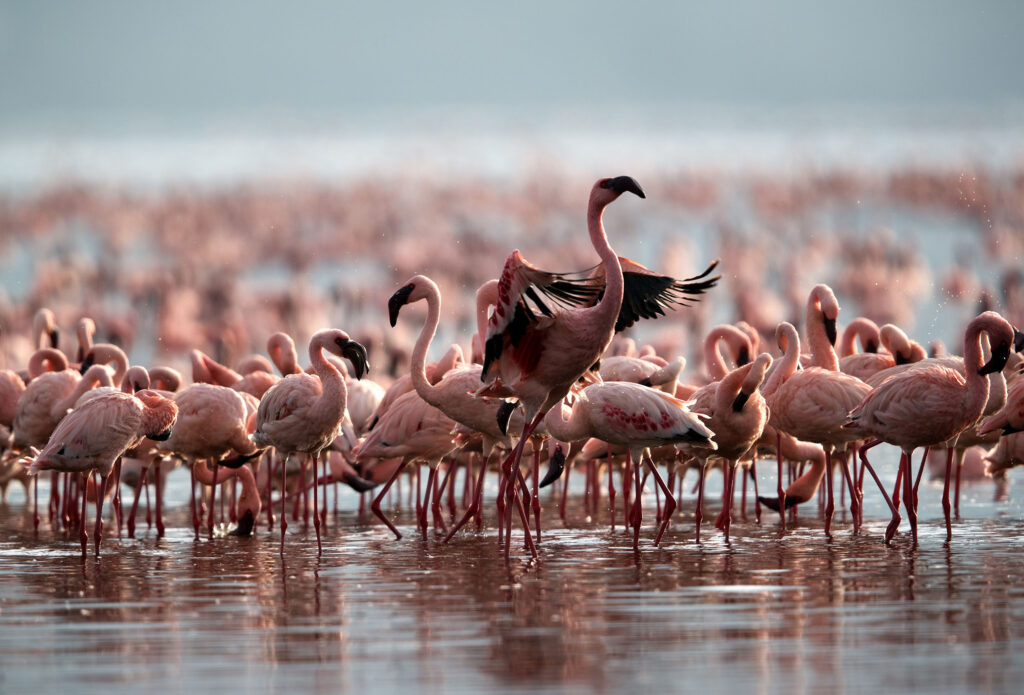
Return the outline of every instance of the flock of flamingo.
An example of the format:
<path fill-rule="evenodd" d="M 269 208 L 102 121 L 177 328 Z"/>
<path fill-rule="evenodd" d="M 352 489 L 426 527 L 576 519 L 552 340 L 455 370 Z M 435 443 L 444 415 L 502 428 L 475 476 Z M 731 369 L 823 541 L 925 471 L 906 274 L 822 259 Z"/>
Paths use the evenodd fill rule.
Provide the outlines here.
<path fill-rule="evenodd" d="M 619 493 L 635 548 L 640 545 L 647 488 L 655 496 L 654 546 L 680 517 L 679 491 L 689 468 L 697 473 L 696 541 L 702 536 L 705 478 L 713 468 L 724 474 L 722 505 L 715 526 L 729 539 L 739 479 L 745 516 L 747 481 L 752 481 L 758 520 L 763 505 L 779 514 L 780 529 L 786 530 L 787 510 L 824 492 L 824 532 L 831 536 L 838 477 L 854 533 L 861 533 L 865 477 L 869 474 L 892 514 L 883 539 L 889 544 L 901 524 L 901 503 L 916 543 L 918 494 L 925 459 L 915 473 L 911 456 L 920 449 L 946 450 L 942 507 L 949 541 L 965 452 L 984 445 L 992 473 L 1024 461 L 1024 336 L 996 311 L 983 311 L 967 324 L 960 355 L 931 356 L 893 322 L 880 326 L 863 316 L 850 321 L 838 340 L 839 304 L 833 289 L 818 283 L 807 298 L 803 332 L 784 320 L 774 330 L 778 350 L 760 345 L 760 333 L 745 323 L 717 325 L 705 337 L 706 374 L 684 379 L 685 359 L 615 336 L 635 324 L 681 310 L 715 289 L 717 260 L 696 276 L 678 280 L 616 255 L 605 232 L 603 212 L 624 193 L 646 197 L 636 180 L 621 176 L 598 180 L 591 191 L 585 222 L 600 264 L 580 272 L 547 272 L 513 251 L 497 278 L 479 286 L 470 358 L 456 343 L 435 363 L 426 360 L 441 321 L 441 291 L 432 279 L 418 273 L 397 289 L 387 302 L 390 324 L 396 326 L 404 306 L 423 301 L 428 310 L 411 355 L 410 369 L 387 384 L 375 382 L 365 346 L 340 329 L 317 330 L 308 346 L 309 368 L 302 370 L 293 339 L 279 330 L 268 339 L 267 355 L 254 355 L 230 368 L 197 349 L 191 350 L 192 384 L 185 387 L 179 371 L 163 366 L 129 365 L 125 352 L 113 343 L 92 343 L 97 326 L 87 317 L 78 322 L 79 351 L 72 358 L 58 349 L 53 312 L 39 310 L 33 328 L 35 350 L 23 371 L 0 370 L 1 484 L 21 480 L 31 500 L 35 526 L 47 515 L 51 526 L 79 536 L 83 558 L 88 553 L 87 500 L 96 502 L 92 536 L 97 557 L 104 532 L 104 502 L 111 497 L 118 535 L 122 525 L 121 484 L 135 490 L 125 525 L 133 537 L 140 500 L 153 480 L 156 533 L 163 536 L 162 491 L 168 471 L 180 463 L 190 468 L 192 523 L 197 538 L 204 519 L 212 535 L 219 493 L 239 536 L 253 534 L 261 517 L 273 528 L 276 508 L 283 554 L 289 518 L 312 519 L 320 552 L 328 517 L 328 490 L 343 484 L 370 500 L 370 510 L 400 539 L 384 505 L 395 483 L 413 463 L 417 529 L 427 537 L 430 519 L 446 544 L 471 522 L 481 528 L 489 472 L 498 474 L 494 510 L 500 543 L 508 555 L 517 524 L 532 556 L 541 540 L 540 487 L 557 486 L 562 517 L 574 468 L 586 475 L 587 504 L 595 508 L 604 483 L 613 526 Z M 891 493 L 870 462 L 869 452 L 883 442 L 903 452 Z M 759 495 L 756 462 L 762 454 L 776 457 L 775 496 Z M 35 480 L 49 475 L 49 500 L 40 501 Z M 455 492 L 462 472 L 461 511 Z M 427 465 L 426 483 L 420 484 L 420 464 Z"/>

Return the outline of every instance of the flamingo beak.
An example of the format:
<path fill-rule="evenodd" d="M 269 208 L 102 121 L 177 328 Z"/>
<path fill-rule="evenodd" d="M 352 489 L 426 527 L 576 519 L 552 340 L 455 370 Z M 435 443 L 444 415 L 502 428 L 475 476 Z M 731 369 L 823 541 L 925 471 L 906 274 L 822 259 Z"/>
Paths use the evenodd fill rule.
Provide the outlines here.
<path fill-rule="evenodd" d="M 824 321 L 826 335 L 831 345 L 834 346 L 837 340 L 837 334 L 836 319 L 825 318 Z"/>
<path fill-rule="evenodd" d="M 238 521 L 238 523 L 235 529 L 228 534 L 230 535 L 240 537 L 249 537 L 254 535 L 255 519 L 252 510 L 247 510 Z"/>
<path fill-rule="evenodd" d="M 993 348 L 990 360 L 978 370 L 979 375 L 983 376 L 1002 371 L 1009 359 L 1011 346 L 1010 344 L 1004 344 L 997 347 Z"/>
<path fill-rule="evenodd" d="M 607 180 L 603 185 L 604 188 L 611 190 L 618 194 L 626 192 L 630 192 L 643 199 L 646 198 L 645 193 L 636 181 L 632 177 L 626 176 L 620 176 Z"/>
<path fill-rule="evenodd" d="M 743 346 L 740 350 L 738 354 L 736 359 L 737 367 L 743 366 L 747 364 L 751 361 L 750 353 L 747 347 Z"/>
<path fill-rule="evenodd" d="M 260 449 L 249 455 L 241 455 L 223 459 L 217 462 L 219 465 L 227 468 L 236 469 L 249 462 L 260 457 L 265 449 Z"/>
<path fill-rule="evenodd" d="M 734 412 L 741 412 L 744 406 L 748 400 L 751 394 L 746 394 L 741 391 L 736 397 L 733 402 L 731 407 Z"/>
<path fill-rule="evenodd" d="M 864 352 L 866 353 L 877 354 L 879 347 L 878 343 L 870 339 L 864 346 Z"/>
<path fill-rule="evenodd" d="M 1002 429 L 1002 435 L 1008 435 L 1024 431 L 1024 427 L 1016 427 L 1010 424 L 1006 424 Z"/>
<path fill-rule="evenodd" d="M 368 373 L 370 367 L 365 347 L 356 341 L 351 340 L 341 342 L 341 352 L 342 356 L 348 359 L 355 366 L 355 375 L 357 379 L 362 379 L 364 375 Z"/>
<path fill-rule="evenodd" d="M 414 287 L 411 283 L 398 289 L 391 297 L 388 302 L 389 320 L 392 327 L 396 325 L 398 317 L 401 307 L 408 303 L 409 297 Z"/>
<path fill-rule="evenodd" d="M 58 350 L 59 336 L 59 330 L 55 328 L 49 332 L 49 338 L 51 343 L 51 347 Z"/>
<path fill-rule="evenodd" d="M 559 479 L 563 473 L 566 460 L 566 456 L 561 446 L 556 446 L 555 450 L 550 457 L 548 469 L 542 481 L 540 482 L 538 487 L 543 488 Z"/>
<path fill-rule="evenodd" d="M 509 401 L 505 400 L 500 404 L 496 416 L 498 426 L 503 435 L 507 435 L 507 431 L 511 417 L 518 404 L 518 401 Z"/>
<path fill-rule="evenodd" d="M 155 441 L 165 441 L 170 438 L 171 432 L 171 428 L 167 428 L 167 429 L 161 432 L 154 434 L 146 435 L 151 439 Z"/>
<path fill-rule="evenodd" d="M 84 375 L 87 370 L 94 364 L 94 357 L 90 352 L 82 359 L 79 372 Z"/>

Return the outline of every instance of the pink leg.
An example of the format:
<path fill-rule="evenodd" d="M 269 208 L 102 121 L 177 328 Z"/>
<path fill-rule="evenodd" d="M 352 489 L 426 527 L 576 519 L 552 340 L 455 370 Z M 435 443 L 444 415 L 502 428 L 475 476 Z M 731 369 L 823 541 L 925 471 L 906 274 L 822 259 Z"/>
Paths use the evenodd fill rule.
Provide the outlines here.
<path fill-rule="evenodd" d="M 900 497 L 902 490 L 902 485 L 904 469 L 901 457 L 901 461 L 898 468 L 892 495 L 892 502 L 896 509 L 898 510 L 900 506 Z"/>
<path fill-rule="evenodd" d="M 219 465 L 212 459 L 208 462 L 213 464 L 213 480 L 211 487 L 210 504 L 207 517 L 208 534 L 209 538 L 213 539 L 213 533 L 215 521 L 216 495 L 218 484 Z M 197 462 L 197 465 L 208 465 L 206 464 L 201 464 Z"/>
<path fill-rule="evenodd" d="M 443 478 L 436 476 L 434 481 L 435 491 L 432 497 L 432 515 L 436 534 L 439 529 L 442 534 L 446 534 L 447 530 L 441 509 L 441 502 L 446 488 L 449 484 L 454 468 L 454 460 L 452 460 Z M 454 483 L 452 483 L 452 488 L 454 488 Z"/>
<path fill-rule="evenodd" d="M 38 511 L 38 478 L 32 481 L 33 491 L 33 519 L 34 533 L 35 531 L 37 534 L 40 521 L 40 517 Z"/>
<path fill-rule="evenodd" d="M 285 535 L 288 524 L 287 519 L 286 501 L 287 495 L 287 458 L 282 456 L 281 465 L 281 500 L 280 523 L 280 554 L 283 559 L 284 553 Z"/>
<path fill-rule="evenodd" d="M 318 557 L 322 556 L 321 519 L 319 509 L 317 472 L 319 460 L 319 452 L 313 455 L 313 473 L 314 479 L 312 487 L 313 489 L 313 520 L 315 532 L 317 540 L 318 553 Z"/>
<path fill-rule="evenodd" d="M 925 467 L 927 456 L 929 452 L 929 448 L 925 446 L 924 451 L 915 480 L 913 488 L 913 495 L 912 495 L 915 513 L 918 505 L 918 491 L 919 487 Z"/>
<path fill-rule="evenodd" d="M 539 501 L 540 456 L 540 446 L 538 442 L 534 448 L 532 487 L 532 509 L 534 518 L 536 537 L 536 543 L 540 545 L 541 539 L 541 505 Z"/>
<path fill-rule="evenodd" d="M 474 515 L 482 503 L 482 491 L 487 468 L 488 460 L 483 460 L 481 464 L 472 500 L 464 515 L 446 536 L 443 542 L 448 543 L 451 539 Z"/>
<path fill-rule="evenodd" d="M 659 546 L 663 536 L 669 525 L 677 504 L 672 494 L 672 484 L 666 484 L 659 474 L 656 466 L 648 453 L 647 458 L 647 462 L 658 486 L 660 487 L 665 496 L 665 505 L 661 525 L 655 538 L 654 545 Z"/>
<path fill-rule="evenodd" d="M 427 513 L 427 509 L 430 505 L 432 500 L 436 483 L 436 469 L 432 466 L 428 466 L 428 475 L 426 483 L 426 488 L 423 495 L 423 503 L 416 506 L 422 511 L 419 520 L 421 534 L 424 541 L 427 537 L 428 526 Z"/>
<path fill-rule="evenodd" d="M 607 466 L 608 464 L 608 486 L 609 506 L 611 518 L 611 529 L 614 533 L 615 527 L 615 517 L 616 513 L 615 504 L 615 497 L 616 493 L 613 480 L 614 471 L 613 470 L 611 447 L 609 445 L 608 450 Z"/>
<path fill-rule="evenodd" d="M 698 496 L 695 514 L 696 541 L 699 545 L 700 541 L 700 530 L 703 517 L 704 486 L 705 478 L 703 464 L 698 469 Z"/>
<path fill-rule="evenodd" d="M 122 460 L 120 456 L 116 461 L 112 472 L 112 476 L 108 475 L 108 484 L 113 483 L 113 488 L 112 503 L 114 511 L 114 519 L 116 526 L 118 540 L 121 536 L 122 513 L 121 500 L 120 480 L 121 464 Z"/>
<path fill-rule="evenodd" d="M 826 455 L 826 470 L 825 470 L 827 489 L 827 501 L 825 509 L 825 520 L 824 531 L 827 538 L 831 538 L 831 523 L 835 508 L 833 479 L 832 462 L 832 447 L 827 445 L 825 449 Z"/>
<path fill-rule="evenodd" d="M 888 544 L 898 528 L 901 519 L 897 508 L 879 479 L 869 462 L 866 455 L 868 450 L 881 443 L 881 440 L 873 440 L 861 448 L 859 453 L 862 463 L 863 468 L 867 470 L 875 481 L 892 514 L 892 518 L 887 528 L 884 541 Z"/>
<path fill-rule="evenodd" d="M 565 478 L 560 501 L 559 510 L 560 519 L 564 522 L 566 515 L 566 509 L 567 497 L 569 486 L 569 482 L 572 469 L 572 462 L 568 461 L 564 472 Z"/>
<path fill-rule="evenodd" d="M 150 490 L 148 486 L 143 485 L 146 499 L 146 514 L 145 518 L 147 525 L 147 530 L 151 529 L 153 524 L 151 510 L 152 509 L 151 505 Z M 150 466 L 146 466 L 143 470 L 143 482 L 147 476 Z"/>
<path fill-rule="evenodd" d="M 960 520 L 960 486 L 961 482 L 962 460 L 958 459 L 958 460 L 955 472 L 955 482 L 953 508 L 955 519 Z"/>
<path fill-rule="evenodd" d="M 626 466 L 627 471 L 632 469 L 633 473 L 635 488 L 635 500 L 630 511 L 630 515 L 627 521 L 633 525 L 633 546 L 634 550 L 638 550 L 640 530 L 642 521 L 641 486 L 639 464 L 633 465 L 631 453 L 627 451 Z"/>
<path fill-rule="evenodd" d="M 747 520 L 747 483 L 746 468 L 740 468 L 742 477 L 741 494 L 741 517 L 743 520 Z"/>
<path fill-rule="evenodd" d="M 201 465 L 196 460 L 190 468 L 190 504 L 192 513 L 194 530 L 194 540 L 199 540 L 199 533 L 200 521 L 197 504 L 195 497 L 195 480 L 196 482 L 194 466 L 197 465 Z"/>
<path fill-rule="evenodd" d="M 158 538 L 162 538 L 165 532 L 165 528 L 162 517 L 162 488 L 160 464 L 155 462 L 154 469 L 155 481 L 154 479 L 155 489 L 156 525 Z"/>
<path fill-rule="evenodd" d="M 82 550 L 82 558 L 84 562 L 87 555 L 87 546 L 88 536 L 85 527 L 87 493 L 86 495 L 88 477 L 91 473 L 81 473 L 81 492 L 82 504 L 81 515 L 79 521 L 79 533 Z"/>
<path fill-rule="evenodd" d="M 781 432 L 777 434 L 777 457 L 778 467 L 777 490 L 781 527 L 781 531 L 785 533 L 786 527 L 786 517 L 785 490 L 783 484 L 783 459 L 781 449 Z"/>
<path fill-rule="evenodd" d="M 322 531 L 326 531 L 327 525 L 328 497 L 326 483 L 324 481 L 322 490 L 324 503 L 320 511 L 320 523 Z M 328 463 L 329 453 L 325 454 L 321 453 L 320 457 L 322 464 L 323 476 L 322 480 L 329 480 L 329 470 Z M 316 507 L 316 494 L 315 496 L 314 505 Z M 314 463 L 314 474 L 316 471 L 316 466 Z M 335 504 L 335 512 L 337 509 L 337 504 Z M 335 484 L 335 490 L 337 489 Z"/>
<path fill-rule="evenodd" d="M 942 501 L 942 505 L 947 534 L 945 542 L 949 543 L 952 537 L 951 520 L 950 512 L 951 508 L 949 496 L 954 449 L 950 447 L 947 452 Z"/>
<path fill-rule="evenodd" d="M 56 517 L 57 513 L 60 508 L 60 494 L 58 484 L 60 473 L 57 471 L 51 471 L 50 500 L 48 510 L 51 527 L 55 526 Z"/>
<path fill-rule="evenodd" d="M 266 506 L 267 510 L 268 531 L 272 532 L 274 528 L 274 518 L 272 500 L 272 482 L 274 470 L 274 460 L 276 456 L 268 455 L 267 460 L 266 497 L 267 502 Z M 282 496 L 285 494 L 282 489 Z"/>
<path fill-rule="evenodd" d="M 908 518 L 911 528 L 913 543 L 917 544 L 917 520 L 916 509 L 914 504 L 912 463 L 909 451 L 903 456 L 904 476 L 903 484 L 904 486 L 904 504 L 907 510 Z"/>
<path fill-rule="evenodd" d="M 844 478 L 847 486 L 850 492 L 850 509 L 854 535 L 859 531 L 860 523 L 860 503 L 859 494 L 849 468 L 847 457 L 845 451 L 841 456 L 841 462 Z"/>
<path fill-rule="evenodd" d="M 99 480 L 97 488 L 96 513 L 96 519 L 94 531 L 94 536 L 95 556 L 99 558 L 99 549 L 102 538 L 102 531 L 103 527 L 102 516 L 102 510 L 106 490 L 107 476 L 96 473 Z"/>
<path fill-rule="evenodd" d="M 755 521 L 757 524 L 761 524 L 761 505 L 759 499 L 758 482 L 756 472 L 756 456 L 751 460 L 750 475 L 753 483 L 754 493 Z"/>
<path fill-rule="evenodd" d="M 380 502 L 388 492 L 407 464 L 407 460 L 402 462 L 392 475 L 378 495 L 376 496 L 371 504 L 371 509 L 374 514 L 384 522 L 395 535 L 397 540 L 402 538 L 402 535 L 388 518 L 382 512 L 380 508 Z"/>
<path fill-rule="evenodd" d="M 145 486 L 148 471 L 148 467 L 143 467 L 140 475 L 139 484 L 136 490 L 128 518 L 127 523 L 127 533 L 129 538 L 134 538 L 135 524 L 135 519 L 142 490 Z"/>

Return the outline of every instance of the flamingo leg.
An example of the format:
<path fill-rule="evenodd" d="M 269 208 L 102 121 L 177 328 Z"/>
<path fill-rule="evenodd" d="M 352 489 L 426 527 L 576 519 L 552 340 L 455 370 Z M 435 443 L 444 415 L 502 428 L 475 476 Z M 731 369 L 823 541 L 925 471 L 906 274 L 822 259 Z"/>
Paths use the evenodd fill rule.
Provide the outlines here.
<path fill-rule="evenodd" d="M 273 464 L 275 456 L 268 456 L 267 461 L 266 495 L 267 503 L 266 507 L 267 509 L 268 531 L 272 532 L 274 527 L 274 522 L 273 505 L 271 504 L 272 496 L 272 484 L 274 468 Z M 282 490 L 282 495 L 284 494 Z"/>
<path fill-rule="evenodd" d="M 434 466 L 428 466 L 428 474 L 426 484 L 426 488 L 423 494 L 423 503 L 417 506 L 421 511 L 421 515 L 419 519 L 420 530 L 423 539 L 426 540 L 428 528 L 427 511 L 432 502 L 436 483 L 436 470 Z"/>
<path fill-rule="evenodd" d="M 696 543 L 700 544 L 700 531 L 703 514 L 704 489 L 705 479 L 703 464 L 698 469 L 698 496 L 695 514 Z"/>
<path fill-rule="evenodd" d="M 378 518 L 382 520 L 395 535 L 397 540 L 401 539 L 402 535 L 394 525 L 380 509 L 380 504 L 383 499 L 404 469 L 408 462 L 403 460 L 384 486 L 380 493 L 376 496 L 371 504 L 371 510 Z"/>
<path fill-rule="evenodd" d="M 948 448 L 947 453 L 944 477 L 944 483 L 942 499 L 942 506 L 944 514 L 944 519 L 946 527 L 946 542 L 949 543 L 952 538 L 951 517 L 950 513 L 951 509 L 949 494 L 950 490 L 951 473 L 953 462 L 954 448 Z"/>
<path fill-rule="evenodd" d="M 454 466 L 454 460 L 450 462 L 443 479 L 439 476 L 435 477 L 435 492 L 432 498 L 432 508 L 433 521 L 435 528 L 435 534 L 439 529 L 442 534 L 447 534 L 447 528 L 443 518 L 443 514 L 441 510 L 441 501 L 444 495 L 445 490 L 449 484 Z M 454 483 L 452 483 L 452 490 L 454 487 Z"/>
<path fill-rule="evenodd" d="M 860 521 L 860 502 L 857 489 L 849 468 L 845 450 L 841 456 L 842 470 L 846 484 L 850 492 L 850 508 L 854 535 L 859 531 Z"/>
<path fill-rule="evenodd" d="M 103 527 L 102 514 L 103 503 L 105 495 L 108 475 L 96 474 L 99 481 L 97 488 L 96 511 L 96 518 L 94 530 L 94 537 L 95 557 L 99 558 L 99 549 L 102 538 L 102 531 Z"/>
<path fill-rule="evenodd" d="M 213 466 L 213 481 L 211 485 L 210 506 L 209 506 L 207 522 L 209 538 L 213 538 L 214 525 L 215 521 L 214 517 L 216 505 L 216 493 L 218 485 L 218 479 L 219 467 L 215 461 L 211 459 L 210 462 Z M 208 465 L 206 464 L 196 464 L 199 465 Z"/>
<path fill-rule="evenodd" d="M 564 523 L 566 515 L 566 506 L 569 487 L 569 481 L 572 469 L 572 465 L 571 462 L 567 462 L 565 469 L 565 479 L 563 485 L 559 508 L 559 514 L 560 518 Z M 588 493 L 589 489 L 585 488 Z"/>
<path fill-rule="evenodd" d="M 50 498 L 48 508 L 48 514 L 51 527 L 53 527 L 55 522 L 57 512 L 60 508 L 60 493 L 58 488 L 58 484 L 60 473 L 57 471 L 51 471 Z"/>
<path fill-rule="evenodd" d="M 914 504 L 912 463 L 911 461 L 910 452 L 905 452 L 902 462 L 904 469 L 903 491 L 904 495 L 904 504 L 907 510 L 908 518 L 911 527 L 912 539 L 915 545 L 917 541 L 917 518 L 916 509 Z"/>
<path fill-rule="evenodd" d="M 665 482 L 660 475 L 655 464 L 651 458 L 649 453 L 646 453 L 646 459 L 652 474 L 657 484 L 661 489 L 665 496 L 665 504 L 662 521 L 654 542 L 655 547 L 659 546 L 665 532 L 669 526 L 673 514 L 677 506 L 676 500 L 672 494 L 672 485 Z"/>
<path fill-rule="evenodd" d="M 900 506 L 900 498 L 904 471 L 903 467 L 902 458 L 898 468 L 892 495 L 893 504 L 896 508 L 898 510 Z"/>
<path fill-rule="evenodd" d="M 901 520 L 898 509 L 891 498 L 868 460 L 866 455 L 868 450 L 881 443 L 881 440 L 873 440 L 861 448 L 859 453 L 862 463 L 862 467 L 867 470 L 875 481 L 892 514 L 892 519 L 886 530 L 884 542 L 888 544 L 895 533 Z"/>
<path fill-rule="evenodd" d="M 196 465 L 200 465 L 197 460 L 190 468 L 190 503 L 193 520 L 194 532 L 194 540 L 199 540 L 199 532 L 200 522 L 197 505 L 195 497 L 195 480 L 196 482 L 194 466 Z"/>
<path fill-rule="evenodd" d="M 37 534 L 40 521 L 40 517 L 38 511 L 38 487 L 37 480 L 33 482 L 33 519 L 34 533 L 35 531 Z"/>
<path fill-rule="evenodd" d="M 313 455 L 313 460 L 312 464 L 314 481 L 312 486 L 313 490 L 313 520 L 314 528 L 317 540 L 318 557 L 322 556 L 322 546 L 321 529 L 322 521 L 319 509 L 317 472 L 320 454 L 318 452 Z"/>
<path fill-rule="evenodd" d="M 280 542 L 280 554 L 283 559 L 284 553 L 285 535 L 288 524 L 287 519 L 286 503 L 287 491 L 287 458 L 282 456 L 281 467 L 281 500 L 280 523 L 280 531 L 281 535 Z"/>
<path fill-rule="evenodd" d="M 785 490 L 783 484 L 783 460 L 781 448 L 781 431 L 777 433 L 777 463 L 778 467 L 777 490 L 777 496 L 779 504 L 781 531 L 785 533 L 786 527 L 786 517 Z"/>
<path fill-rule="evenodd" d="M 613 471 L 611 447 L 609 445 L 608 450 L 607 466 L 608 464 L 608 484 L 609 506 L 611 518 L 611 529 L 613 533 L 615 529 L 615 515 L 616 511 L 615 504 L 615 498 L 616 492 L 613 480 Z"/>
<path fill-rule="evenodd" d="M 754 456 L 751 461 L 750 471 L 749 474 L 753 483 L 754 493 L 755 521 L 757 524 L 761 524 L 761 505 L 759 499 L 758 482 L 756 472 L 756 456 Z"/>
<path fill-rule="evenodd" d="M 927 456 L 929 452 L 929 447 L 925 447 L 924 450 L 914 484 L 913 489 L 913 498 L 915 512 L 918 505 L 918 491 L 925 467 Z"/>
<path fill-rule="evenodd" d="M 471 502 L 464 515 L 445 537 L 443 543 L 447 544 L 451 539 L 476 513 L 482 503 L 482 495 L 484 480 L 487 468 L 488 459 L 482 460 Z"/>
<path fill-rule="evenodd" d="M 626 471 L 632 469 L 636 491 L 635 494 L 635 499 L 631 509 L 631 514 L 629 520 L 632 523 L 634 531 L 633 536 L 633 549 L 638 551 L 640 530 L 642 522 L 641 486 L 639 465 L 633 465 L 631 453 L 627 450 L 627 456 Z"/>
<path fill-rule="evenodd" d="M 147 525 L 147 530 L 151 529 L 153 524 L 152 518 L 150 490 L 148 486 L 144 486 L 144 490 L 146 499 L 146 514 L 145 518 Z M 144 481 L 150 469 L 150 466 L 145 466 L 142 475 Z"/>
<path fill-rule="evenodd" d="M 79 534 L 82 550 L 82 558 L 84 562 L 87 555 L 87 548 L 88 536 L 85 528 L 87 493 L 86 495 L 88 477 L 91 473 L 81 473 L 81 483 L 82 493 L 81 491 L 82 504 L 81 515 L 79 519 Z"/>
<path fill-rule="evenodd" d="M 958 458 L 955 473 L 955 486 L 954 491 L 953 512 L 958 522 L 960 518 L 960 495 L 961 479 L 962 463 L 963 459 L 961 454 Z"/>
<path fill-rule="evenodd" d="M 155 496 L 157 538 L 163 537 L 165 530 L 162 515 L 162 490 L 161 473 L 159 459 L 154 464 L 155 471 L 154 472 L 155 479 L 154 480 L 155 488 L 154 492 Z"/>
<path fill-rule="evenodd" d="M 139 483 L 136 489 L 131 509 L 130 510 L 127 522 L 127 534 L 129 538 L 134 538 L 135 524 L 135 519 L 142 490 L 145 485 L 147 475 L 149 468 L 147 466 L 142 468 L 140 475 Z"/>
<path fill-rule="evenodd" d="M 537 544 L 541 543 L 541 505 L 539 501 L 540 458 L 540 448 L 539 444 L 535 444 L 534 449 L 533 465 L 532 488 L 532 510 L 533 512 Z"/>
<path fill-rule="evenodd" d="M 832 446 L 825 446 L 826 460 L 826 465 L 825 470 L 827 489 L 827 501 L 825 509 L 824 524 L 824 532 L 827 538 L 831 538 L 831 524 L 835 508 L 833 479 L 832 462 Z"/>

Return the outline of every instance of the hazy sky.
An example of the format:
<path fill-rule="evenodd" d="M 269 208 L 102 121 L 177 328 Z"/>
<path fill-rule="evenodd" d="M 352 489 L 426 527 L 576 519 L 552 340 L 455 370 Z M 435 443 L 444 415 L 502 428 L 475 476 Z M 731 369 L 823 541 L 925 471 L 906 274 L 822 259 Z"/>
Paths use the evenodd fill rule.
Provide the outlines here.
<path fill-rule="evenodd" d="M 720 105 L 731 106 L 843 104 L 996 105 L 1024 100 L 1024 2 L 858 0 L 850 3 L 788 0 L 746 0 L 738 2 L 532 1 L 494 3 L 485 1 L 241 2 L 26 2 L 3 0 L 0 4 L 0 119 L 10 126 L 104 118 L 167 121 L 267 114 L 311 115 L 456 107 L 523 113 L 574 107 L 600 116 L 602 107 Z"/>

